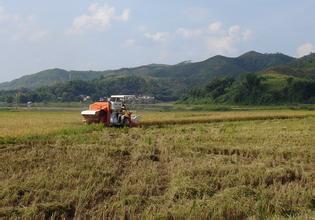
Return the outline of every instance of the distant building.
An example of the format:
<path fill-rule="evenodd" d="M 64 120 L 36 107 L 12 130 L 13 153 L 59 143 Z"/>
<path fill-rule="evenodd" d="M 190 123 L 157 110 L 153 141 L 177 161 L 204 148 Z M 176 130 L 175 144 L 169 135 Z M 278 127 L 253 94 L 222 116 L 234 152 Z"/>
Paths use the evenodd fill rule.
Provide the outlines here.
<path fill-rule="evenodd" d="M 81 95 L 79 96 L 80 98 L 83 102 L 87 102 L 87 101 L 91 100 L 91 96 L 85 95 Z"/>
<path fill-rule="evenodd" d="M 83 101 L 87 101 L 91 100 L 91 97 L 89 96 L 85 96 L 83 99 Z"/>
<path fill-rule="evenodd" d="M 118 98 L 124 102 L 134 104 L 151 104 L 156 102 L 156 101 L 155 97 L 147 95 L 112 95 L 111 98 Z"/>

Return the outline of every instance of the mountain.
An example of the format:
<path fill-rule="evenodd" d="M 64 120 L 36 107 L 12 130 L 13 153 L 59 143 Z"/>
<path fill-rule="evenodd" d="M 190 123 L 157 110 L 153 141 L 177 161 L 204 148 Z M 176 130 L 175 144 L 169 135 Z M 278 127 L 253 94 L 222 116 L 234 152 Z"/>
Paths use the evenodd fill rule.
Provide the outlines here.
<path fill-rule="evenodd" d="M 99 77 L 104 74 L 102 73 L 104 72 L 88 71 L 68 71 L 61 69 L 51 69 L 43 71 L 31 75 L 27 75 L 9 82 L 1 83 L 0 84 L 0 90 L 10 90 L 24 88 L 36 88 L 44 86 L 49 86 L 73 80 L 91 80 Z"/>
<path fill-rule="evenodd" d="M 227 76 L 225 76 L 209 81 L 207 85 L 202 87 L 196 88 L 191 90 L 182 98 L 181 102 L 188 103 L 205 103 L 228 104 L 281 104 L 304 103 L 315 103 L 315 53 L 301 58 L 292 60 L 285 65 L 275 66 L 275 67 L 270 64 L 270 67 L 254 74 L 248 74 L 238 78 L 234 78 Z M 277 56 L 276 59 L 280 58 L 286 60 L 286 57 Z M 249 62 L 247 58 L 245 62 Z M 248 56 L 246 54 L 242 56 Z M 250 66 L 249 64 L 245 66 Z"/>
<path fill-rule="evenodd" d="M 98 71 L 68 71 L 61 69 L 52 69 L 21 77 L 10 82 L 0 83 L 0 90 L 14 90 L 23 88 L 34 89 L 41 87 L 55 85 L 61 83 L 65 83 L 74 80 L 90 81 L 94 79 L 105 78 L 109 80 L 119 77 L 125 77 L 129 76 L 142 77 L 146 79 L 160 80 L 174 84 L 180 87 L 179 92 L 193 86 L 203 85 L 213 78 L 225 75 L 236 77 L 243 73 L 248 73 L 260 71 L 269 68 L 288 64 L 296 59 L 282 54 L 263 54 L 252 51 L 235 58 L 220 56 L 215 56 L 201 62 L 184 62 L 174 65 L 153 64 L 132 68 L 124 68 L 116 70 Z"/>
<path fill-rule="evenodd" d="M 265 69 L 281 65 L 284 65 L 296 60 L 296 59 L 286 55 L 280 53 L 272 54 L 264 54 L 258 53 L 254 51 L 250 51 L 250 52 L 244 54 L 237 58 L 238 65 L 240 65 L 246 67 L 246 70 L 250 72 L 255 72 L 259 69 Z"/>
<path fill-rule="evenodd" d="M 263 72 L 268 73 L 274 74 L 279 74 L 291 76 L 300 78 L 304 78 L 311 79 L 315 80 L 315 52 L 311 54 L 303 57 L 299 59 L 297 59 L 287 65 L 282 65 L 271 68 Z"/>

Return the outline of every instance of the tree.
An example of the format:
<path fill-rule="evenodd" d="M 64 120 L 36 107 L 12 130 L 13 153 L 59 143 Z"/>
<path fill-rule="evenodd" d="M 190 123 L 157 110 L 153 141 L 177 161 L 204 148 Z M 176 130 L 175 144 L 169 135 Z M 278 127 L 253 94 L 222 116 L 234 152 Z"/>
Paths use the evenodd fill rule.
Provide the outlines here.
<path fill-rule="evenodd" d="M 235 79 L 231 77 L 224 77 L 222 78 L 217 78 L 213 80 L 206 86 L 206 90 L 211 96 L 214 100 L 220 96 L 224 95 L 227 91 L 228 87 L 229 89 L 235 81 Z"/>
<path fill-rule="evenodd" d="M 235 95 L 234 93 L 233 101 L 237 103 L 252 104 L 261 104 L 261 97 L 263 93 L 263 89 L 262 82 L 263 78 L 254 74 L 246 74 L 245 76 L 240 82 L 238 86 L 235 90 Z"/>

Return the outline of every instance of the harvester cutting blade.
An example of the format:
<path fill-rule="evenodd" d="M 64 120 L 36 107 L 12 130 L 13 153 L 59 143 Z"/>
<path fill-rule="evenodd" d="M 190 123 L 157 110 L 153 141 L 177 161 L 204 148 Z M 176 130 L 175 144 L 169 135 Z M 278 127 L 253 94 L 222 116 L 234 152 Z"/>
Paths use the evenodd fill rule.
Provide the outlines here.
<path fill-rule="evenodd" d="M 84 118 L 84 122 L 88 124 L 95 123 L 99 123 L 100 121 L 100 110 L 84 110 L 86 111 L 82 111 L 81 114 Z"/>

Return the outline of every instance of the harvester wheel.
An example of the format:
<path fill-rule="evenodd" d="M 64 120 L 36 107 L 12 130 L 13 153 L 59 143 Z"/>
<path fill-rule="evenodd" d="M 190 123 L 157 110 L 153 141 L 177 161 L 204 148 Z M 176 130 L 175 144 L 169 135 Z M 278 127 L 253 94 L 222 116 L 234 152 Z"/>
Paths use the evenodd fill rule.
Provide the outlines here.
<path fill-rule="evenodd" d="M 106 116 L 106 112 L 103 110 L 100 111 L 99 119 L 99 123 L 104 123 Z"/>

